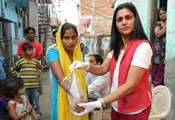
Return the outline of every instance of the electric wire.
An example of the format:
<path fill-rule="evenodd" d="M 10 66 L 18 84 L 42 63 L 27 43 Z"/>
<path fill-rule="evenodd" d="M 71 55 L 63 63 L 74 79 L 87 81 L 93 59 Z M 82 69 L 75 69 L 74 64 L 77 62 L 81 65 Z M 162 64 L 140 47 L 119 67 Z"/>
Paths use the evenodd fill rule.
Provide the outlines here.
<path fill-rule="evenodd" d="M 113 4 L 113 3 L 106 4 L 102 6 L 98 7 L 93 7 L 82 1 L 80 2 L 82 3 L 88 7 L 96 9 L 100 8 Z"/>
<path fill-rule="evenodd" d="M 90 12 L 100 16 L 108 19 L 112 19 L 112 17 L 109 17 L 99 14 L 100 13 L 96 13 L 80 5 L 79 4 L 80 7 Z M 75 1 L 71 0 L 73 3 L 77 5 L 77 3 Z"/>

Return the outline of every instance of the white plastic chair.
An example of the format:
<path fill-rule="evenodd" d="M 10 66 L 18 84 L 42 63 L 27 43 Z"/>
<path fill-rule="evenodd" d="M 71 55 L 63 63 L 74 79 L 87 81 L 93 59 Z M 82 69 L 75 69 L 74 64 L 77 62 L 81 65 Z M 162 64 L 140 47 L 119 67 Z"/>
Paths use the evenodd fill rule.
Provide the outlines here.
<path fill-rule="evenodd" d="M 167 117 L 170 111 L 171 107 L 171 95 L 170 91 L 166 86 L 160 85 L 152 89 L 152 93 L 153 99 L 151 108 L 151 112 L 149 118 L 151 120 L 159 120 Z"/>

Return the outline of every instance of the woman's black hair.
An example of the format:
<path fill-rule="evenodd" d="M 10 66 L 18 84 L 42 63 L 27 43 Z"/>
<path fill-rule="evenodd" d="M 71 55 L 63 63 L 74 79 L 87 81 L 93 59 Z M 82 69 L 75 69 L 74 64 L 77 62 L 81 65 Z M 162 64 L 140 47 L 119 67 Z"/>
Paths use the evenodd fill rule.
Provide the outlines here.
<path fill-rule="evenodd" d="M 25 36 L 27 33 L 28 35 L 29 30 L 33 30 L 33 31 L 35 35 L 35 29 L 34 28 L 29 26 L 30 27 L 27 27 L 24 31 Z"/>
<path fill-rule="evenodd" d="M 25 54 L 26 52 L 26 51 L 29 47 L 29 49 L 34 47 L 32 46 L 33 45 L 28 42 L 24 42 L 22 45 L 22 50 Z"/>
<path fill-rule="evenodd" d="M 78 32 L 76 26 L 70 23 L 66 23 L 64 24 L 63 25 L 61 31 L 61 39 L 62 39 L 67 29 L 68 29 L 72 28 L 75 32 L 78 37 Z"/>
<path fill-rule="evenodd" d="M 165 7 L 161 7 L 159 10 L 160 13 L 160 10 L 166 11 L 167 13 L 167 8 Z"/>
<path fill-rule="evenodd" d="M 114 50 L 114 55 L 116 60 L 117 60 L 120 48 L 123 43 L 122 40 L 121 35 L 117 28 L 116 23 L 116 16 L 119 10 L 123 9 L 124 8 L 128 9 L 134 14 L 135 18 L 135 22 L 134 29 L 132 33 L 132 38 L 136 38 L 137 40 L 137 38 L 142 40 L 144 39 L 148 39 L 144 31 L 139 15 L 135 6 L 131 3 L 123 3 L 125 4 L 121 4 L 115 9 L 113 17 L 112 25 L 111 34 L 110 49 L 110 50 Z"/>
<path fill-rule="evenodd" d="M 6 90 L 4 92 L 5 97 L 11 99 L 15 98 L 15 96 L 18 92 L 20 88 L 24 87 L 24 85 L 22 79 L 18 79 L 14 78 L 12 79 L 7 79 L 7 81 L 6 86 L 5 84 Z"/>

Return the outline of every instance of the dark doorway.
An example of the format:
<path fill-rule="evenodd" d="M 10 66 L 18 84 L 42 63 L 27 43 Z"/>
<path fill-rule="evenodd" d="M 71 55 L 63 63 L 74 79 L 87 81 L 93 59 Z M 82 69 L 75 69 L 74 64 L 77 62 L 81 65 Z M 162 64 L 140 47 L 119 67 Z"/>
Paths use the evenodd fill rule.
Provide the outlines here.
<path fill-rule="evenodd" d="M 160 0 L 160 7 L 158 8 L 163 7 L 167 7 L 167 1 L 169 0 Z"/>
<path fill-rule="evenodd" d="M 157 16 L 156 14 L 157 18 L 157 21 L 160 21 L 158 13 L 160 8 L 163 7 L 167 8 L 167 1 L 169 0 L 157 0 Z"/>

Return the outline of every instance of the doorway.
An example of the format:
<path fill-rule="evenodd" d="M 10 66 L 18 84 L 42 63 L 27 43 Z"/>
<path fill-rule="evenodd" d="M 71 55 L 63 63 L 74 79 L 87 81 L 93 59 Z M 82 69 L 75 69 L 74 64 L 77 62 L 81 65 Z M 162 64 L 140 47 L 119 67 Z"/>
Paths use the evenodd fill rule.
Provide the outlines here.
<path fill-rule="evenodd" d="M 168 0 L 151 0 L 151 15 L 150 19 L 151 17 L 150 22 L 150 42 L 153 43 L 155 38 L 154 33 L 154 28 L 157 21 L 161 21 L 160 20 L 158 16 L 158 12 L 161 7 L 167 7 L 167 4 Z"/>

